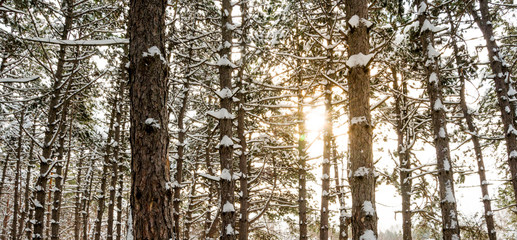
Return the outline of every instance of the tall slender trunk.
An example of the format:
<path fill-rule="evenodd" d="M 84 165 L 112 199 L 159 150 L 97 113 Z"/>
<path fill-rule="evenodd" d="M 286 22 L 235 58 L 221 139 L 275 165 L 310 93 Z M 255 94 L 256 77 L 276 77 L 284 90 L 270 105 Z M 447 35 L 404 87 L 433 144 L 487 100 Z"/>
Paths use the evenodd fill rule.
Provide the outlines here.
<path fill-rule="evenodd" d="M 121 102 L 123 98 L 124 94 L 125 85 L 124 81 L 120 80 L 118 82 L 118 90 L 116 99 L 114 104 L 115 108 L 115 114 L 114 133 L 113 152 L 113 156 L 110 162 L 111 176 L 110 182 L 108 210 L 107 235 L 107 240 L 112 240 L 113 238 L 114 209 L 115 205 L 116 197 L 117 181 L 119 177 L 119 168 L 120 158 L 119 156 L 120 150 L 122 115 Z"/>
<path fill-rule="evenodd" d="M 19 203 L 19 192 L 20 174 L 22 158 L 21 158 L 23 134 L 24 114 L 24 109 L 20 114 L 19 130 L 18 135 L 18 139 L 17 158 L 15 174 L 14 195 L 14 199 L 13 220 L 11 230 L 11 240 L 17 240 L 18 232 L 17 233 L 18 228 L 17 225 L 18 221 Z"/>
<path fill-rule="evenodd" d="M 443 104 L 442 88 L 439 71 L 439 60 L 437 51 L 434 48 L 434 34 L 429 27 L 430 21 L 427 7 L 428 5 L 426 0 L 418 0 L 419 9 L 426 9 L 418 15 L 418 20 L 421 26 L 420 37 L 420 43 L 422 47 L 423 58 L 427 87 L 427 91 L 430 100 L 432 127 L 435 136 L 434 141 L 436 151 L 440 197 L 440 203 L 442 215 L 442 231 L 444 240 L 460 240 L 460 234 L 454 188 L 453 167 L 451 163 L 449 140 L 446 125 L 446 115 L 445 108 Z"/>
<path fill-rule="evenodd" d="M 186 213 L 185 216 L 185 224 L 183 234 L 184 232 L 183 239 L 186 240 L 190 240 L 190 232 L 193 221 L 193 211 L 195 208 L 199 203 L 199 201 L 196 201 L 196 196 L 195 196 L 197 184 L 197 180 L 198 174 L 197 175 L 198 163 L 198 159 L 196 159 L 193 169 L 192 182 L 188 196 L 189 200 Z"/>
<path fill-rule="evenodd" d="M 322 173 L 322 189 L 320 223 L 320 240 L 327 240 L 329 236 L 329 211 L 330 189 L 330 175 L 332 144 L 333 133 L 332 118 L 332 83 L 327 79 L 324 88 L 325 123 L 323 129 L 323 150 Z M 328 79 L 334 79 L 335 77 L 333 66 L 334 56 L 334 50 L 332 46 L 333 44 L 333 20 L 334 22 L 332 11 L 333 8 L 331 0 L 326 0 L 324 3 L 324 7 L 326 27 L 328 38 L 326 39 L 328 48 L 326 52 L 327 56 L 325 71 L 323 74 L 328 74 Z"/>
<path fill-rule="evenodd" d="M 54 194 L 53 199 L 54 197 L 53 206 L 51 212 L 51 240 L 59 240 L 60 219 L 60 215 L 63 186 L 64 184 L 64 178 L 62 175 L 64 156 L 66 131 L 64 131 L 66 127 L 69 104 L 67 100 L 61 111 L 61 116 L 60 121 L 62 122 L 59 136 L 58 145 L 58 155 L 55 166 L 56 170 L 55 182 L 55 186 L 52 190 Z"/>
<path fill-rule="evenodd" d="M 4 161 L 4 165 L 2 171 L 2 177 L 0 181 L 0 198 L 1 198 L 3 191 L 3 190 L 5 184 L 6 172 L 8 167 L 8 163 L 10 158 L 10 152 L 8 152 L 6 157 Z"/>
<path fill-rule="evenodd" d="M 298 59 L 296 61 L 296 75 L 295 75 L 297 83 L 297 115 L 298 139 L 298 144 L 297 148 L 298 156 L 298 183 L 299 187 L 298 192 L 298 213 L 299 235 L 299 240 L 308 240 L 307 217 L 307 188 L 306 184 L 307 170 L 307 163 L 306 165 L 307 157 L 307 143 L 306 139 L 307 135 L 305 124 L 304 103 L 303 82 L 302 69 L 302 61 Z M 299 53 L 302 49 L 302 45 L 298 35 L 297 42 Z M 300 33 L 299 28 L 296 32 Z"/>
<path fill-rule="evenodd" d="M 347 64 L 350 68 L 348 76 L 349 110 L 350 126 L 349 130 L 350 166 L 351 166 L 349 180 L 351 186 L 352 196 L 352 236 L 354 240 L 373 238 L 377 237 L 377 215 L 375 209 L 375 170 L 373 162 L 372 139 L 372 135 L 373 125 L 371 119 L 370 106 L 369 102 L 370 96 L 370 75 L 367 60 L 370 57 L 369 32 L 366 20 L 368 19 L 368 0 L 345 1 L 346 19 L 349 24 L 350 30 L 347 38 L 349 53 L 349 60 Z M 351 25 L 349 20 L 353 17 L 358 17 L 361 21 L 356 25 Z M 354 58 L 362 60 L 363 61 L 354 61 Z"/>
<path fill-rule="evenodd" d="M 81 220 L 81 200 L 81 196 L 83 196 L 82 185 L 82 180 L 83 178 L 82 174 L 84 157 L 82 157 L 82 153 L 84 153 L 82 150 L 80 155 L 78 164 L 77 165 L 77 170 L 78 172 L 76 176 L 76 184 L 77 182 L 75 193 L 75 199 L 74 220 L 74 240 L 79 240 L 80 238 Z"/>
<path fill-rule="evenodd" d="M 219 150 L 221 170 L 220 191 L 220 201 L 222 226 L 221 229 L 221 240 L 235 240 L 235 222 L 234 191 L 234 181 L 232 180 L 233 172 L 232 158 L 233 154 L 232 127 L 232 116 L 223 116 L 219 121 L 220 139 Z M 233 102 L 232 97 L 232 70 L 231 55 L 232 31 L 231 27 L 232 23 L 231 19 L 232 5 L 230 0 L 222 0 L 221 18 L 222 46 L 220 51 L 219 70 L 219 77 L 221 90 L 219 96 L 221 98 L 220 103 L 221 108 L 220 113 L 228 112 L 231 115 Z"/>
<path fill-rule="evenodd" d="M 505 62 L 495 38 L 494 32 L 488 5 L 489 0 L 479 0 L 479 14 L 474 8 L 474 4 L 470 1 L 464 0 L 466 3 L 476 23 L 481 30 L 486 43 L 486 47 L 488 51 L 489 59 L 495 85 L 498 103 L 505 132 L 505 139 L 507 147 L 508 162 L 511 174 L 510 178 L 514 191 L 514 200 L 517 200 L 517 131 L 515 125 L 517 106 L 511 102 L 516 100 L 517 94 L 515 90 L 515 82 L 510 79 L 510 66 Z"/>
<path fill-rule="evenodd" d="M 337 158 L 338 158 L 337 147 L 335 141 L 335 137 L 332 138 L 332 154 L 331 159 L 334 166 L 334 171 L 336 188 L 336 192 L 338 200 L 339 206 L 339 233 L 338 240 L 348 240 L 348 230 L 349 214 L 347 214 L 345 204 L 345 198 L 344 181 L 342 184 L 340 181 L 340 177 Z"/>
<path fill-rule="evenodd" d="M 240 0 L 241 18 L 241 23 L 242 29 L 240 45 L 241 49 L 241 65 L 239 69 L 238 76 L 239 81 L 238 86 L 239 91 L 238 96 L 239 101 L 238 104 L 238 125 L 237 132 L 239 140 L 240 150 L 239 160 L 240 182 L 240 206 L 239 213 L 240 211 L 239 224 L 239 240 L 247 240 L 249 235 L 248 230 L 249 226 L 248 213 L 248 203 L 249 199 L 248 186 L 248 168 L 247 147 L 247 143 L 245 133 L 245 118 L 246 112 L 244 106 L 246 102 L 246 91 L 243 83 L 246 77 L 245 72 L 247 65 L 247 47 L 248 23 L 249 25 L 248 16 L 248 9 L 247 0 Z"/>
<path fill-rule="evenodd" d="M 63 75 L 65 60 L 66 46 L 61 44 L 59 49 L 57 67 L 54 75 L 54 79 L 50 96 L 47 125 L 44 135 L 44 139 L 42 153 L 40 159 L 40 170 L 35 189 L 35 193 L 36 197 L 35 202 L 35 215 L 33 240 L 38 240 L 43 239 L 44 230 L 45 212 L 47 185 L 53 145 L 56 138 L 59 134 L 58 117 L 59 110 L 58 106 L 62 97 L 61 95 Z M 68 10 L 65 16 L 65 20 L 61 37 L 62 40 L 66 40 L 70 29 L 72 25 L 73 15 L 73 4 L 74 0 L 65 0 L 63 8 Z"/>
<path fill-rule="evenodd" d="M 185 153 L 184 153 L 186 141 L 187 130 L 184 125 L 185 118 L 185 114 L 188 109 L 188 98 L 189 90 L 190 74 L 189 74 L 191 70 L 190 66 L 191 62 L 190 57 L 192 57 L 192 50 L 190 47 L 188 55 L 186 73 L 187 77 L 184 80 L 180 95 L 181 97 L 181 105 L 177 119 L 178 131 L 177 155 L 178 154 L 176 165 L 175 180 L 173 185 L 174 189 L 173 205 L 174 211 L 173 218 L 174 216 L 174 225 L 173 232 L 174 230 L 175 239 L 180 239 L 181 232 L 180 223 L 181 209 L 180 211 L 181 197 L 181 193 L 183 178 L 183 164 L 185 160 Z"/>
<path fill-rule="evenodd" d="M 94 176 L 94 172 L 93 167 L 95 159 L 94 157 L 89 157 L 89 163 L 88 170 L 85 183 L 86 183 L 85 187 L 83 191 L 82 204 L 82 222 L 83 220 L 82 227 L 82 239 L 85 240 L 89 239 L 88 233 L 89 227 L 90 204 L 91 202 L 91 191 L 93 184 Z"/>
<path fill-rule="evenodd" d="M 132 183 L 130 200 L 133 229 L 133 236 L 137 239 L 166 239 L 173 238 L 173 226 L 172 191 L 170 181 L 170 165 L 168 157 L 168 117 L 167 104 L 168 70 L 165 48 L 165 23 L 167 0 L 131 0 L 129 19 L 130 39 L 129 54 L 130 64 L 129 71 L 131 108 L 130 113 L 131 131 L 130 136 L 132 161 L 131 166 Z"/>
<path fill-rule="evenodd" d="M 461 86 L 460 95 L 460 104 L 463 115 L 467 124 L 467 128 L 471 134 L 471 140 L 474 146 L 474 151 L 478 168 L 478 173 L 480 180 L 480 186 L 483 198 L 484 211 L 488 235 L 490 240 L 497 240 L 496 232 L 491 204 L 491 200 L 489 196 L 488 187 L 485 170 L 482 151 L 480 142 L 475 124 L 474 119 L 467 106 L 465 92 L 465 82 L 467 77 L 464 73 L 468 66 L 466 66 L 467 62 L 462 59 L 458 43 L 456 38 L 457 30 L 452 18 L 451 13 L 447 5 L 447 12 L 452 33 L 451 37 L 454 54 L 454 58 L 457 66 L 457 72 Z"/>
<path fill-rule="evenodd" d="M 31 197 L 30 188 L 31 176 L 33 167 L 35 163 L 33 158 L 34 146 L 34 142 L 32 139 L 29 147 L 29 151 L 27 171 L 25 183 L 24 202 L 24 209 L 21 214 L 20 221 L 19 231 L 20 237 L 25 228 L 27 239 L 31 239 L 32 236 L 31 231 L 31 222 L 30 220 L 31 218 L 29 213 L 29 221 L 26 221 L 27 213 L 32 212 L 30 206 L 30 195 Z M 35 136 L 36 125 L 34 122 L 32 125 L 32 136 Z"/>
<path fill-rule="evenodd" d="M 104 157 L 102 172 L 101 177 L 100 196 L 97 197 L 98 201 L 97 210 L 97 217 L 95 223 L 94 236 L 94 240 L 100 240 L 101 230 L 102 225 L 103 215 L 105 211 L 105 201 L 107 197 L 106 190 L 108 176 L 108 172 L 110 172 L 110 168 L 112 160 L 111 152 L 113 143 L 112 140 L 114 132 L 115 120 L 117 113 L 117 106 L 118 96 L 115 96 L 112 100 L 112 109 L 108 129 L 108 133 L 105 146 Z M 119 94 L 117 92 L 115 95 Z"/>
<path fill-rule="evenodd" d="M 400 187 L 400 191 L 402 199 L 402 220 L 403 240 L 412 240 L 412 223 L 411 219 L 412 215 L 411 208 L 411 194 L 412 190 L 411 169 L 409 142 L 409 137 L 407 125 L 407 97 L 406 99 L 407 89 L 406 84 L 402 78 L 401 87 L 399 84 L 399 79 L 397 75 L 397 71 L 395 68 L 391 68 L 393 79 L 393 88 L 395 91 L 395 103 L 396 125 L 398 145 L 397 146 L 397 150 L 399 161 Z"/>

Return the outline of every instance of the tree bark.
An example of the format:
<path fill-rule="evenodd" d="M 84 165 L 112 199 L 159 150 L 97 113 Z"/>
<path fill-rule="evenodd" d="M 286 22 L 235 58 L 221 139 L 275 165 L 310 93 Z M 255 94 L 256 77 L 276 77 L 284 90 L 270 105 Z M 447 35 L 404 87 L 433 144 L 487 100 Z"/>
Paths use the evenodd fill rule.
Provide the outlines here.
<path fill-rule="evenodd" d="M 464 0 L 466 3 L 476 23 L 481 30 L 486 43 L 486 47 L 488 51 L 489 59 L 494 81 L 498 103 L 505 132 L 504 132 L 507 148 L 508 162 L 511 174 L 510 178 L 514 191 L 514 200 L 517 200 L 517 131 L 515 125 L 517 106 L 511 102 L 515 100 L 517 96 L 515 90 L 509 91 L 515 87 L 515 83 L 511 81 L 509 65 L 505 62 L 495 38 L 494 32 L 488 5 L 489 0 L 479 0 L 479 14 L 474 8 L 474 4 L 470 1 Z"/>
<path fill-rule="evenodd" d="M 248 210 L 249 205 L 248 178 L 248 166 L 247 143 L 245 132 L 245 119 L 246 111 L 244 107 L 246 100 L 246 90 L 243 83 L 246 77 L 245 72 L 247 65 L 247 47 L 248 23 L 249 25 L 248 16 L 248 9 L 247 0 L 240 0 L 241 16 L 241 23 L 242 29 L 240 46 L 241 48 L 241 63 L 238 74 L 238 80 L 239 78 L 238 87 L 239 91 L 238 96 L 239 101 L 238 104 L 238 123 L 237 132 L 239 140 L 240 150 L 239 160 L 240 182 L 240 202 L 239 233 L 239 240 L 247 240 L 249 235 L 248 231 L 249 227 Z"/>
<path fill-rule="evenodd" d="M 18 139 L 17 158 L 15 174 L 14 195 L 14 199 L 13 220 L 11 230 L 11 239 L 13 240 L 17 240 L 18 232 L 17 233 L 18 228 L 17 225 L 18 221 L 19 203 L 19 192 L 20 174 L 22 158 L 21 157 L 22 148 L 24 116 L 24 109 L 20 114 L 19 130 L 18 135 Z"/>
<path fill-rule="evenodd" d="M 377 237 L 377 215 L 375 209 L 375 182 L 372 145 L 372 133 L 373 127 L 371 119 L 370 106 L 369 102 L 370 96 L 370 75 L 368 65 L 355 64 L 351 64 L 348 76 L 349 108 L 350 125 L 349 132 L 349 145 L 351 173 L 349 180 L 351 186 L 352 196 L 352 236 L 354 240 L 373 236 Z M 349 25 L 350 29 L 347 39 L 349 50 L 349 57 L 360 56 L 355 54 L 363 54 L 368 56 L 370 51 L 369 40 L 369 31 L 366 24 L 362 23 L 355 27 Z M 347 23 L 355 14 L 361 19 L 368 19 L 368 0 L 355 0 L 353 1 L 346 1 L 345 6 Z"/>
<path fill-rule="evenodd" d="M 220 140 L 219 151 L 221 169 L 220 190 L 220 202 L 222 226 L 221 227 L 221 240 L 232 240 L 236 239 L 235 234 L 235 218 L 234 195 L 233 167 L 232 160 L 233 153 L 232 128 L 232 117 L 227 116 L 219 119 Z M 221 92 L 232 92 L 232 64 L 228 63 L 231 59 L 232 29 L 229 27 L 232 23 L 231 15 L 232 7 L 230 0 L 222 0 L 221 19 L 221 29 L 222 37 L 220 54 L 219 76 Z M 221 111 L 226 110 L 231 114 L 233 102 L 232 97 L 227 94 L 222 94 L 220 102 Z"/>
<path fill-rule="evenodd" d="M 467 62 L 462 59 L 458 43 L 456 37 L 457 31 L 448 6 L 446 7 L 452 34 L 451 35 L 452 45 L 454 53 L 454 58 L 457 66 L 457 72 L 461 86 L 460 95 L 460 104 L 463 115 L 467 124 L 467 128 L 471 135 L 471 140 L 473 144 L 478 168 L 478 173 L 480 180 L 480 186 L 483 198 L 482 197 L 483 203 L 488 235 L 490 240 L 495 240 L 497 239 L 495 226 L 488 189 L 488 182 L 486 176 L 481 145 L 478 135 L 477 129 L 474 122 L 474 118 L 470 112 L 466 103 L 465 88 L 465 82 L 467 77 L 464 73 L 468 66 L 466 66 Z"/>
<path fill-rule="evenodd" d="M 131 126 L 130 130 L 131 154 L 131 172 L 132 184 L 130 197 L 133 229 L 133 236 L 137 239 L 166 239 L 173 238 L 172 199 L 172 190 L 170 184 L 170 175 L 168 155 L 168 119 L 167 104 L 168 70 L 165 52 L 165 11 L 168 1 L 160 0 L 131 0 L 129 17 L 130 39 L 129 53 L 130 65 L 129 70 L 131 107 L 130 114 Z"/>
<path fill-rule="evenodd" d="M 45 129 L 42 153 L 40 159 L 40 172 L 36 183 L 35 192 L 36 196 L 34 229 L 33 240 L 39 240 L 44 238 L 44 232 L 45 210 L 46 200 L 45 195 L 47 191 L 47 182 L 48 178 L 53 146 L 56 138 L 59 134 L 60 128 L 57 124 L 58 122 L 59 104 L 62 99 L 61 89 L 65 61 L 66 45 L 60 45 L 58 55 L 58 60 L 53 83 L 50 98 L 46 130 Z M 61 37 L 62 41 L 68 39 L 68 34 L 72 25 L 74 0 L 66 0 L 64 4 L 63 8 L 68 10 L 65 16 L 65 20 Z"/>
<path fill-rule="evenodd" d="M 451 161 L 448 135 L 446 125 L 446 115 L 445 108 L 443 104 L 442 87 L 440 79 L 439 66 L 439 60 L 437 52 L 434 48 L 434 33 L 428 28 L 423 28 L 420 32 L 420 43 L 422 47 L 423 58 L 427 87 L 427 91 L 430 100 L 432 127 L 435 136 L 434 141 L 436 151 L 440 197 L 440 203 L 442 215 L 442 231 L 444 240 L 460 240 L 460 230 L 459 228 L 454 187 L 453 168 Z M 429 21 L 427 6 L 429 6 L 426 0 L 420 0 L 418 6 L 421 7 L 425 4 L 425 10 L 417 17 L 421 27 L 424 26 L 424 22 Z"/>
<path fill-rule="evenodd" d="M 26 221 L 27 214 L 30 212 L 30 200 L 29 196 L 31 196 L 30 191 L 31 173 L 35 163 L 33 159 L 34 146 L 34 142 L 32 139 L 29 147 L 29 151 L 27 171 L 25 183 L 24 202 L 24 209 L 21 214 L 20 221 L 19 231 L 20 237 L 25 228 L 27 239 L 31 239 L 32 235 L 30 221 L 31 217 L 29 217 L 29 221 Z M 36 128 L 36 123 L 32 123 L 32 136 L 34 136 Z"/>
<path fill-rule="evenodd" d="M 403 240 L 412 240 L 412 221 L 411 202 L 412 182 L 411 178 L 412 172 L 411 173 L 410 148 L 410 138 L 407 125 L 408 118 L 407 113 L 407 100 L 406 96 L 407 92 L 406 82 L 401 78 L 401 85 L 399 85 L 399 80 L 396 69 L 392 67 L 391 70 L 393 78 L 393 88 L 395 91 L 395 112 L 396 116 L 397 142 L 398 140 L 397 150 L 399 161 L 400 187 L 400 191 L 402 199 L 402 226 Z"/>

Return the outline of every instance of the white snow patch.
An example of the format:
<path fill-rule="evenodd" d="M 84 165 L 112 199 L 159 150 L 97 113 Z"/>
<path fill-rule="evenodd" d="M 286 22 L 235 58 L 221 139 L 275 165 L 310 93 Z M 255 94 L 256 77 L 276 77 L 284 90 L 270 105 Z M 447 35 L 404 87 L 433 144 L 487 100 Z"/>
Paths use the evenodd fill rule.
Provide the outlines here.
<path fill-rule="evenodd" d="M 355 171 L 354 176 L 355 177 L 360 177 L 368 175 L 369 171 L 369 169 L 365 167 L 360 167 Z"/>
<path fill-rule="evenodd" d="M 444 162 L 444 170 L 446 171 L 450 171 L 450 167 L 451 167 L 449 162 L 448 159 L 445 159 Z"/>
<path fill-rule="evenodd" d="M 438 111 L 443 109 L 444 107 L 440 99 L 436 99 L 436 100 L 433 106 L 433 110 Z"/>
<path fill-rule="evenodd" d="M 237 66 L 229 60 L 228 59 L 226 56 L 224 56 L 220 58 L 219 59 L 215 64 L 215 65 L 220 66 L 228 66 L 233 68 L 237 68 Z"/>
<path fill-rule="evenodd" d="M 225 229 L 226 229 L 226 234 L 229 235 L 234 235 L 235 233 L 235 232 L 231 224 L 228 224 Z"/>
<path fill-rule="evenodd" d="M 230 98 L 233 96 L 232 90 L 231 90 L 228 88 L 224 88 L 224 89 L 217 91 L 216 92 L 216 93 L 221 99 Z"/>
<path fill-rule="evenodd" d="M 351 123 L 352 125 L 356 124 L 360 124 L 364 122 L 367 122 L 367 118 L 365 116 L 361 116 L 359 117 L 354 117 L 351 119 Z"/>
<path fill-rule="evenodd" d="M 223 135 L 222 141 L 221 139 L 220 145 L 227 147 L 232 146 L 233 144 L 233 142 L 231 138 L 226 135 L 224 137 Z"/>
<path fill-rule="evenodd" d="M 510 86 L 507 94 L 509 95 L 507 96 L 515 96 L 513 95 L 517 94 L 517 92 L 510 83 Z"/>
<path fill-rule="evenodd" d="M 225 169 L 227 168 L 223 169 L 221 175 L 220 174 L 220 179 L 224 179 L 230 181 L 231 181 L 232 177 L 231 179 L 231 175 L 229 169 Z"/>
<path fill-rule="evenodd" d="M 350 58 L 346 61 L 346 65 L 351 68 L 358 66 L 366 66 L 370 61 L 374 55 L 375 54 L 371 54 L 365 55 L 363 53 L 359 53 L 348 57 Z"/>
<path fill-rule="evenodd" d="M 426 19 L 423 24 L 421 28 L 421 32 L 423 32 L 427 30 L 429 30 L 433 32 L 435 32 L 439 30 L 439 28 L 435 27 L 430 21 Z"/>
<path fill-rule="evenodd" d="M 229 113 L 227 109 L 225 108 L 221 108 L 221 109 L 213 111 L 208 111 L 207 114 L 215 118 L 220 120 L 221 119 L 231 119 L 235 118 L 233 114 Z"/>
<path fill-rule="evenodd" d="M 435 72 L 431 73 L 431 74 L 429 78 L 429 82 L 434 84 L 435 83 L 439 82 L 438 81 L 438 77 L 436 73 Z"/>
<path fill-rule="evenodd" d="M 511 151 L 509 157 L 512 158 L 516 158 L 517 156 L 517 151 L 516 150 L 512 150 L 514 151 Z"/>
<path fill-rule="evenodd" d="M 161 128 L 159 123 L 156 119 L 152 118 L 148 118 L 145 120 L 145 124 L 148 125 L 149 125 L 154 128 L 159 129 Z"/>
<path fill-rule="evenodd" d="M 443 127 L 441 127 L 439 131 L 439 137 L 441 138 L 445 138 L 446 137 L 446 133 Z"/>
<path fill-rule="evenodd" d="M 349 23 L 351 27 L 356 28 L 360 26 L 360 24 L 362 24 L 368 28 L 372 26 L 373 24 L 372 22 L 366 19 L 362 18 L 361 19 L 358 15 L 354 15 L 349 19 L 348 23 Z"/>
<path fill-rule="evenodd" d="M 152 46 L 146 51 L 148 52 L 143 52 L 142 55 L 144 57 L 148 57 L 157 56 L 155 55 L 159 56 L 159 57 L 164 64 L 168 63 L 161 53 L 160 49 L 156 46 Z"/>
<path fill-rule="evenodd" d="M 451 203 L 455 203 L 455 198 L 452 189 L 451 184 L 449 179 L 446 183 L 446 195 L 443 201 Z"/>
<path fill-rule="evenodd" d="M 375 210 L 371 201 L 364 201 L 363 204 L 362 209 L 368 217 L 369 216 L 374 216 L 375 214 Z"/>
<path fill-rule="evenodd" d="M 231 203 L 227 201 L 223 206 L 223 208 L 222 212 L 235 212 L 235 208 L 234 207 L 232 203 L 231 205 Z"/>
<path fill-rule="evenodd" d="M 371 230 L 366 230 L 360 237 L 359 239 L 362 240 L 376 240 L 376 237 L 373 231 Z"/>

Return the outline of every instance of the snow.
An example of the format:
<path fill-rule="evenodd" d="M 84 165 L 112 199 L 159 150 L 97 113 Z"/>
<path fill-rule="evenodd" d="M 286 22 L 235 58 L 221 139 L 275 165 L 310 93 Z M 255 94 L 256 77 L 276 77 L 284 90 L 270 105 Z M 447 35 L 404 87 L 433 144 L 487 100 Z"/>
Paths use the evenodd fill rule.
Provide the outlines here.
<path fill-rule="evenodd" d="M 351 123 L 352 125 L 357 124 L 364 123 L 362 122 L 367 122 L 367 120 L 365 116 L 361 116 L 359 117 L 354 117 L 351 119 Z"/>
<path fill-rule="evenodd" d="M 224 88 L 224 89 L 217 91 L 216 92 L 216 93 L 221 99 L 230 98 L 233 96 L 232 90 L 231 90 L 228 88 Z"/>
<path fill-rule="evenodd" d="M 435 72 L 431 73 L 431 74 L 429 78 L 429 82 L 433 84 L 438 82 L 438 77 L 436 73 Z"/>
<path fill-rule="evenodd" d="M 30 77 L 22 78 L 0 78 L 0 83 L 24 83 L 32 81 L 39 79 L 39 76 L 28 76 Z"/>
<path fill-rule="evenodd" d="M 362 206 L 362 210 L 364 211 L 367 216 L 374 216 L 375 214 L 375 210 L 371 201 L 364 201 Z"/>
<path fill-rule="evenodd" d="M 223 208 L 222 212 L 235 212 L 235 208 L 234 207 L 232 203 L 231 205 L 231 203 L 227 201 L 223 206 Z"/>
<path fill-rule="evenodd" d="M 364 55 L 363 53 L 359 53 L 348 57 L 350 58 L 346 61 L 346 65 L 351 68 L 359 66 L 366 66 L 370 61 L 373 58 L 374 54 L 372 54 Z"/>
<path fill-rule="evenodd" d="M 166 59 L 163 56 L 160 50 L 157 46 L 152 46 L 146 51 L 148 52 L 143 52 L 142 55 L 144 57 L 148 57 L 159 56 L 160 60 L 165 64 L 167 63 Z"/>
<path fill-rule="evenodd" d="M 329 175 L 327 174 L 324 174 L 322 175 L 322 179 L 326 180 L 324 179 L 329 179 Z"/>
<path fill-rule="evenodd" d="M 421 15 L 423 13 L 427 10 L 427 4 L 424 2 L 422 2 L 419 6 L 418 10 L 417 15 Z"/>
<path fill-rule="evenodd" d="M 452 189 L 451 184 L 449 179 L 446 183 L 446 191 L 445 193 L 446 195 L 443 201 L 445 201 L 444 202 L 455 203 L 455 198 Z"/>
<path fill-rule="evenodd" d="M 129 211 L 127 223 L 127 231 L 126 240 L 132 240 L 134 239 L 133 234 L 133 228 L 132 217 L 132 213 L 131 208 Z"/>
<path fill-rule="evenodd" d="M 433 110 L 438 111 L 443 109 L 444 108 L 442 103 L 440 99 L 436 99 L 435 103 L 433 105 Z"/>
<path fill-rule="evenodd" d="M 507 96 L 515 96 L 513 95 L 517 94 L 517 92 L 510 83 L 510 86 L 507 94 L 509 95 Z"/>
<path fill-rule="evenodd" d="M 484 198 L 481 199 L 486 200 L 490 200 L 490 198 L 488 194 L 482 197 Z"/>
<path fill-rule="evenodd" d="M 229 113 L 227 109 L 223 108 L 220 109 L 215 111 L 208 111 L 207 114 L 215 118 L 220 120 L 221 119 L 231 119 L 235 118 L 233 114 Z"/>
<path fill-rule="evenodd" d="M 376 240 L 376 237 L 373 231 L 371 230 L 365 230 L 365 232 L 361 235 L 359 239 L 362 240 Z"/>
<path fill-rule="evenodd" d="M 440 54 L 432 45 L 428 45 L 428 55 L 430 58 L 439 56 Z"/>
<path fill-rule="evenodd" d="M 446 138 L 446 133 L 443 127 L 442 126 L 439 130 L 439 137 L 442 138 Z"/>
<path fill-rule="evenodd" d="M 55 44 L 73 46 L 103 46 L 112 45 L 125 44 L 129 44 L 129 39 L 124 39 L 116 38 L 112 39 L 96 40 L 67 40 L 53 39 L 46 37 L 47 38 L 35 37 L 28 37 L 30 38 L 25 38 L 25 40 L 44 43 Z"/>
<path fill-rule="evenodd" d="M 359 16 L 358 15 L 354 15 L 349 19 L 348 23 L 353 27 L 354 27 L 354 28 L 359 26 L 360 20 Z"/>
<path fill-rule="evenodd" d="M 224 179 L 225 180 L 231 181 L 232 179 L 229 169 L 225 169 L 227 168 L 223 169 L 221 174 L 220 179 Z"/>
<path fill-rule="evenodd" d="M 222 141 L 221 139 L 220 145 L 227 147 L 232 146 L 233 144 L 233 142 L 231 138 L 225 135 L 224 137 L 223 135 Z"/>
<path fill-rule="evenodd" d="M 158 121 L 156 119 L 152 118 L 148 118 L 145 120 L 145 124 L 147 125 L 151 125 L 150 126 L 156 129 L 160 129 L 160 125 Z"/>
<path fill-rule="evenodd" d="M 325 190 L 322 191 L 322 196 L 327 197 L 329 196 L 329 193 Z"/>
<path fill-rule="evenodd" d="M 348 23 L 349 23 L 351 27 L 355 28 L 359 27 L 360 24 L 362 24 L 368 28 L 372 26 L 373 24 L 372 22 L 367 20 L 368 19 L 361 18 L 357 15 L 353 15 L 349 20 Z"/>
<path fill-rule="evenodd" d="M 220 66 L 228 66 L 233 68 L 237 68 L 237 66 L 229 60 L 228 59 L 226 56 L 224 56 L 220 58 L 219 59 L 215 64 L 215 65 Z"/>
<path fill-rule="evenodd" d="M 228 224 L 225 229 L 226 229 L 226 234 L 229 235 L 234 235 L 235 233 L 233 227 L 232 228 L 231 224 Z"/>
<path fill-rule="evenodd" d="M 459 238 L 457 234 L 453 234 L 451 240 L 459 240 Z"/>
<path fill-rule="evenodd" d="M 450 164 L 447 158 L 446 160 L 445 158 L 444 163 L 444 170 L 446 171 L 450 171 Z"/>
<path fill-rule="evenodd" d="M 205 178 L 215 181 L 220 181 L 220 178 L 215 176 L 209 175 L 210 174 L 199 173 L 199 175 Z"/>
<path fill-rule="evenodd" d="M 362 177 L 368 175 L 369 171 L 369 169 L 365 167 L 360 167 L 355 171 L 354 176 L 355 177 Z"/>
<path fill-rule="evenodd" d="M 515 150 L 514 150 L 510 152 L 509 157 L 512 158 L 516 158 L 517 156 L 517 151 Z"/>
<path fill-rule="evenodd" d="M 513 126 L 513 124 L 510 124 L 508 129 L 507 134 L 512 134 L 517 135 L 517 131 Z"/>
<path fill-rule="evenodd" d="M 435 32 L 439 30 L 439 28 L 437 28 L 426 19 L 423 24 L 421 28 L 421 32 L 423 32 L 427 30 L 429 30 L 433 32 Z"/>

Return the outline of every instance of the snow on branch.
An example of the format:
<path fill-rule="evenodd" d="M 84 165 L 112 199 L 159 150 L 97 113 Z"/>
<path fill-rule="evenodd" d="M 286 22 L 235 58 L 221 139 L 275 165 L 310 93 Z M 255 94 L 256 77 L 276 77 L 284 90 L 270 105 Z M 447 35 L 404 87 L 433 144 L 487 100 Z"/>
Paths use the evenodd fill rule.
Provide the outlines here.
<path fill-rule="evenodd" d="M 28 76 L 30 77 L 22 78 L 0 78 L 0 83 L 24 83 L 32 81 L 39 79 L 39 76 Z"/>
<path fill-rule="evenodd" d="M 114 39 L 92 40 L 65 40 L 46 38 L 34 37 L 30 37 L 28 38 L 24 38 L 24 40 L 36 42 L 46 43 L 51 44 L 55 44 L 71 46 L 105 46 L 112 45 L 125 44 L 129 44 L 129 39 L 114 38 Z"/>

